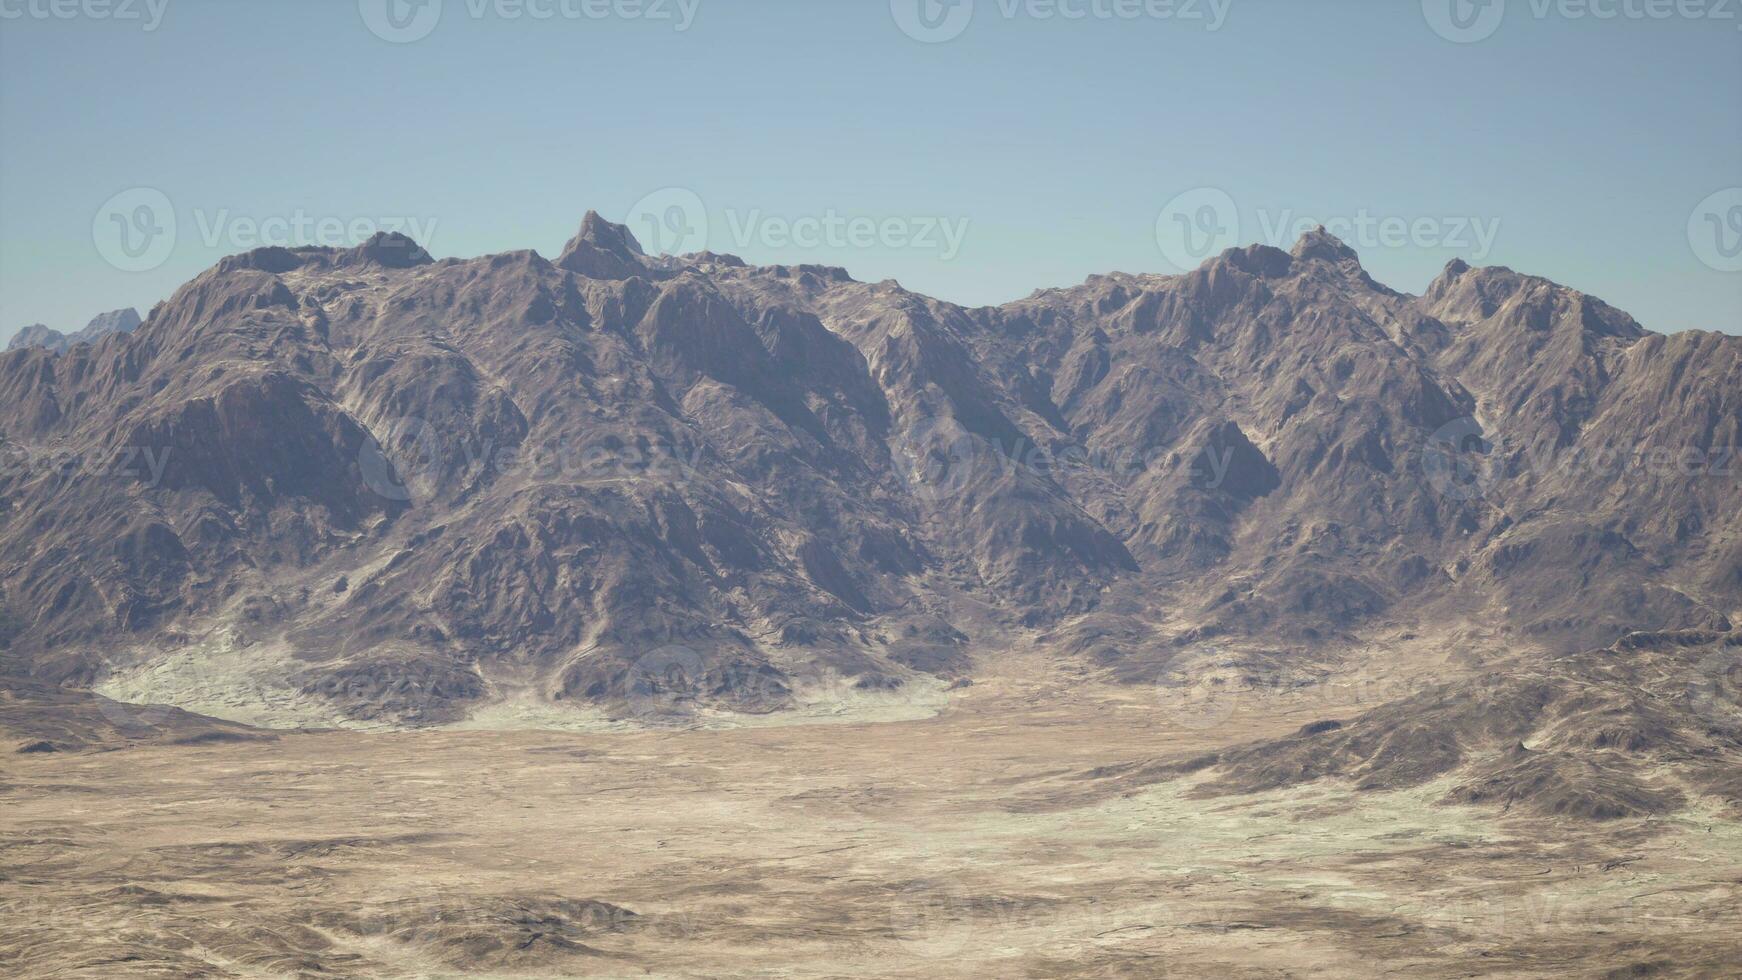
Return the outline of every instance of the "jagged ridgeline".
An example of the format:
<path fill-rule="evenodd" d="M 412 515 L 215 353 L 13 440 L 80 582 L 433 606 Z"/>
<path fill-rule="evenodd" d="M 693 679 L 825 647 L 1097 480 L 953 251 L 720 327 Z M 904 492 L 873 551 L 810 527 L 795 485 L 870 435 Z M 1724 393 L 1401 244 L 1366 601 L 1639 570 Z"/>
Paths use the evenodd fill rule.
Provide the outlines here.
<path fill-rule="evenodd" d="M 1652 334 L 1600 300 L 1514 271 L 1453 265 L 1419 298 L 1378 285 L 1346 246 L 1320 231 L 1292 249 L 1234 248 L 1186 276 L 1108 275 L 995 308 L 966 309 L 822 266 L 754 267 L 725 254 L 647 257 L 628 230 L 591 215 L 554 263 L 530 251 L 438 262 L 407 238 L 384 234 L 355 249 L 267 248 L 225 259 L 154 309 L 144 324 L 60 349 L 27 345 L 0 356 L 0 582 L 10 634 L 4 672 L 55 685 L 111 685 L 143 668 L 242 701 L 296 699 L 350 719 L 410 725 L 451 721 L 509 695 L 621 711 L 681 689 L 682 707 L 765 713 L 822 683 L 870 693 L 948 685 L 1023 631 L 1050 631 L 1066 651 L 1119 680 L 1149 680 L 1194 644 L 1253 642 L 1284 650 L 1339 644 L 1380 623 L 1426 630 L 1478 622 L 1537 650 L 1575 652 L 1607 645 L 1629 630 L 1726 630 L 1742 599 L 1742 340 L 1714 333 Z"/>
<path fill-rule="evenodd" d="M 16 333 L 8 344 L 8 350 L 36 347 L 62 352 L 79 343 L 94 343 L 111 333 L 129 333 L 143 322 L 135 309 L 127 308 L 102 314 L 94 318 L 82 329 L 71 334 L 66 334 L 41 324 L 36 324 L 23 328 Z"/>

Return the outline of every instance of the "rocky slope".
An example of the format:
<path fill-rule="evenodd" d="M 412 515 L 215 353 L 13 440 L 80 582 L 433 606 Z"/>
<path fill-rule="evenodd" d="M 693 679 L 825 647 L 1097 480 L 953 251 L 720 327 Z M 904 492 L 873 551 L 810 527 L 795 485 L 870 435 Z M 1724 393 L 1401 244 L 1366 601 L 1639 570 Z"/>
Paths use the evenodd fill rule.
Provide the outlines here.
<path fill-rule="evenodd" d="M 73 687 L 192 672 L 237 699 L 312 705 L 338 719 L 403 724 L 442 723 L 504 698 L 582 702 L 610 713 L 778 710 L 817 688 L 870 692 L 943 686 L 1029 629 L 1121 681 L 1190 669 L 1208 642 L 1286 652 L 1337 646 L 1368 630 L 1483 623 L 1547 653 L 1600 647 L 1635 629 L 1729 629 L 1742 589 L 1742 340 L 1718 334 L 1653 335 L 1600 301 L 1536 278 L 1455 263 L 1418 299 L 1375 284 L 1344 244 L 1315 232 L 1290 251 L 1233 249 L 1186 276 L 1110 275 L 996 308 L 966 309 L 824 267 L 751 267 L 731 256 L 647 257 L 627 229 L 591 216 L 555 262 L 530 251 L 437 262 L 406 238 L 382 235 L 353 250 L 268 248 L 228 258 L 161 303 L 138 330 L 60 352 L 34 347 L 0 355 L 0 607 L 6 615 L 4 670 Z"/>
<path fill-rule="evenodd" d="M 1084 774 L 1114 792 L 1194 776 L 1197 796 L 1216 797 L 1336 780 L 1362 791 L 1397 790 L 1446 780 L 1442 804 L 1488 804 L 1574 819 L 1607 820 L 1674 812 L 1698 796 L 1717 801 L 1730 817 L 1742 808 L 1742 635 L 1692 631 L 1632 633 L 1608 648 L 1480 677 L 1472 683 L 1438 684 L 1350 719 L 1323 719 L 1286 738 L 1183 759 L 1124 765 Z"/>

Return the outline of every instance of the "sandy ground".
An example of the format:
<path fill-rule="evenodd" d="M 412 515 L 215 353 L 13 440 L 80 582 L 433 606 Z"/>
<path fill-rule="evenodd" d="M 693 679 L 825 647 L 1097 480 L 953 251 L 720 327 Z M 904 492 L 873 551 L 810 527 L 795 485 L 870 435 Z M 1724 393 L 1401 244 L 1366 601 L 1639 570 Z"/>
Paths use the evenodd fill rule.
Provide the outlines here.
<path fill-rule="evenodd" d="M 1260 796 L 1195 800 L 1185 782 L 1110 792 L 1088 769 L 1283 732 L 1355 710 L 1322 697 L 1234 703 L 1175 701 L 1173 692 L 1093 685 L 1052 664 L 1029 664 L 951 694 L 941 714 L 903 720 L 653 732 L 489 731 L 287 733 L 276 741 L 0 757 L 0 976 L 997 977 L 1742 976 L 1742 829 L 1693 810 L 1673 820 L 1561 823 L 1431 804 L 1446 787 L 1363 795 L 1329 783 Z"/>

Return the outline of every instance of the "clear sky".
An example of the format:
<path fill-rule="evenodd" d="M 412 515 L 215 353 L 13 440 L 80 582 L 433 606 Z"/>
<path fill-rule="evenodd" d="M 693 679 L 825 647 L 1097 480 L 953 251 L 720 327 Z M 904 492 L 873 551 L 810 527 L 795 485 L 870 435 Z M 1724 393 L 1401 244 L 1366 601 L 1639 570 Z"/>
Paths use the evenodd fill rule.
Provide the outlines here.
<path fill-rule="evenodd" d="M 422 9 L 393 0 L 0 0 L 0 340 L 33 321 L 70 331 L 105 309 L 150 306 L 224 255 L 260 242 L 331 241 L 382 226 L 411 229 L 439 257 L 532 248 L 554 257 L 588 208 L 644 227 L 647 211 L 686 248 L 700 243 L 759 262 L 824 262 L 962 303 L 997 303 L 1103 271 L 1174 271 L 1217 233 L 1288 246 L 1302 221 L 1325 221 L 1357 247 L 1376 279 L 1418 293 L 1452 257 L 1539 273 L 1603 297 L 1657 330 L 1742 328 L 1741 200 L 1742 162 L 1742 1 L 1632 0 L 1340 0 L 973 0 L 972 8 L 906 0 L 428 0 Z"/>

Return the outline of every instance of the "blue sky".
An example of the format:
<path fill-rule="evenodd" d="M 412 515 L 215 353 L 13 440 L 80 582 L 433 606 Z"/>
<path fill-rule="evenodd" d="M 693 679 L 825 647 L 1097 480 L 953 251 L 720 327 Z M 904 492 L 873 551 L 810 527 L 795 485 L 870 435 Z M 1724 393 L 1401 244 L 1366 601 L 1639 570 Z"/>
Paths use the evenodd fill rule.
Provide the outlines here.
<path fill-rule="evenodd" d="M 739 253 L 753 262 L 823 262 L 963 303 L 998 303 L 1106 270 L 1176 272 L 1185 234 L 1288 243 L 1303 222 L 1327 221 L 1357 247 L 1376 279 L 1418 293 L 1452 257 L 1539 273 L 1603 297 L 1657 330 L 1742 329 L 1741 196 L 1742 174 L 1742 3 L 1710 0 L 1703 16 L 1643 17 L 1659 0 L 1494 0 L 1451 22 L 1428 0 L 1322 3 L 1208 0 L 978 0 L 917 20 L 916 0 L 454 0 L 385 21 L 380 0 L 0 0 L 0 340 L 28 322 L 74 330 L 103 309 L 150 306 L 224 255 L 260 242 L 334 241 L 383 226 L 414 230 L 438 257 L 530 248 L 554 256 L 588 210 L 690 233 L 675 242 Z M 1471 25 L 1472 43 L 1449 41 L 1435 27 Z M 938 44 L 914 39 L 925 23 L 941 24 Z"/>

